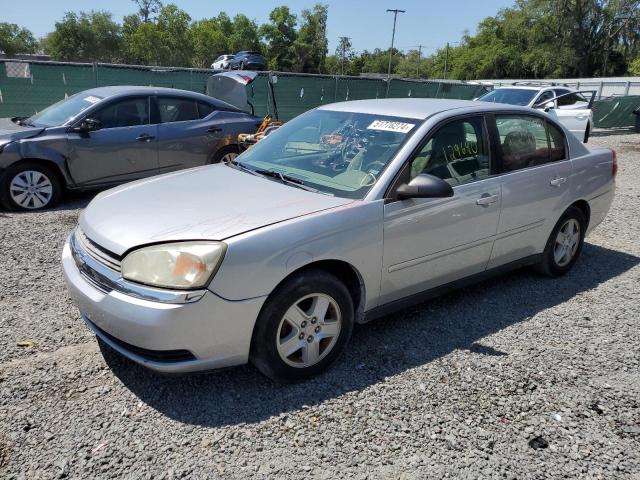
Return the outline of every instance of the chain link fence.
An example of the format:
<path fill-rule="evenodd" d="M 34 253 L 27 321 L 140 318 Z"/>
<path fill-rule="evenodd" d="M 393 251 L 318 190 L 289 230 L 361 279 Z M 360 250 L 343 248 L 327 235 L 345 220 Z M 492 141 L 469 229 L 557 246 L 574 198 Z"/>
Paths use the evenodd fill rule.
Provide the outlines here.
<path fill-rule="evenodd" d="M 78 92 L 94 87 L 116 85 L 146 85 L 177 88 L 205 93 L 207 78 L 213 74 L 213 70 L 87 63 L 4 60 L 0 61 L 0 117 L 30 115 L 54 103 Z M 280 119 L 286 121 L 305 111 L 323 104 L 357 99 L 414 97 L 423 98 L 472 99 L 486 92 L 484 85 L 450 81 L 392 79 L 388 85 L 386 79 L 374 78 L 270 72 L 278 78 L 273 88 Z M 594 126 L 602 128 L 636 127 L 640 119 L 640 94 L 622 97 L 602 98 L 594 103 Z M 249 88 L 256 115 L 271 113 L 273 103 L 268 83 L 268 72 L 262 72 Z M 625 84 L 626 93 L 636 93 L 629 90 Z"/>

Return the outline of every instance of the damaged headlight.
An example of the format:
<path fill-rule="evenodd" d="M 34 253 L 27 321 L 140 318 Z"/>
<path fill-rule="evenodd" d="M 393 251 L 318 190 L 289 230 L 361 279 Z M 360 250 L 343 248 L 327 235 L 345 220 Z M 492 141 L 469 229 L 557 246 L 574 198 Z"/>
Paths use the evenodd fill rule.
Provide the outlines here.
<path fill-rule="evenodd" d="M 226 244 L 219 242 L 194 241 L 196 242 L 179 242 L 155 245 L 134 250 L 125 257 L 121 264 L 121 273 L 123 278 L 152 286 L 179 289 L 186 289 L 201 288 L 207 285 L 219 267 L 226 250 Z"/>

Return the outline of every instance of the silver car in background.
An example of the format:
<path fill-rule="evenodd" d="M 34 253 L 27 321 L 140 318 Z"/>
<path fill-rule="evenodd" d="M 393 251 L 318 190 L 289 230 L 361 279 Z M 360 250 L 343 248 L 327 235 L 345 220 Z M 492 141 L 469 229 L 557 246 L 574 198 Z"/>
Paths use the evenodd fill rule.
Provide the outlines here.
<path fill-rule="evenodd" d="M 294 381 L 316 374 L 333 362 L 347 344 L 355 322 L 363 322 L 499 272 L 530 264 L 551 278 L 566 273 L 579 257 L 585 235 L 602 221 L 612 203 L 617 166 L 614 153 L 609 149 L 590 150 L 549 117 L 531 109 L 479 102 L 418 99 L 350 101 L 324 106 L 295 118 L 232 162 L 181 171 L 125 185 L 99 194 L 82 214 L 63 251 L 63 266 L 69 289 L 88 326 L 105 343 L 128 358 L 161 372 L 189 372 L 252 362 L 263 374 L 280 381 Z"/>

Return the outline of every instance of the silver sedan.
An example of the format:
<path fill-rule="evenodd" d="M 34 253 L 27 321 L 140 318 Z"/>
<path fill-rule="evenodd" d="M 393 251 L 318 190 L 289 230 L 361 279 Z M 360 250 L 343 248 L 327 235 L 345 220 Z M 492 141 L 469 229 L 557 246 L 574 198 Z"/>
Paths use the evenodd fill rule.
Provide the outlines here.
<path fill-rule="evenodd" d="M 585 235 L 603 220 L 612 202 L 617 164 L 611 149 L 589 150 L 554 120 L 532 109 L 476 102 L 417 99 L 351 101 L 324 106 L 297 117 L 230 163 L 186 170 L 136 182 L 101 193 L 89 204 L 63 250 L 63 266 L 70 291 L 87 324 L 103 342 L 128 358 L 161 372 L 191 372 L 252 362 L 263 374 L 280 381 L 296 381 L 323 371 L 345 350 L 355 322 L 364 322 L 505 270 L 529 265 L 552 278 L 568 272 L 579 257 Z"/>

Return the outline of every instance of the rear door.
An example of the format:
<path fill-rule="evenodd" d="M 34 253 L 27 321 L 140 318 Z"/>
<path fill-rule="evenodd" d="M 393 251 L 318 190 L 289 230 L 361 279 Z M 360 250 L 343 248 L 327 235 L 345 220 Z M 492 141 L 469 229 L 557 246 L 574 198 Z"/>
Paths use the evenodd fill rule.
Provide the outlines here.
<path fill-rule="evenodd" d="M 540 117 L 520 114 L 495 115 L 494 132 L 496 139 L 496 149 L 499 154 L 499 168 L 502 197 L 502 206 L 500 220 L 491 258 L 489 268 L 515 261 L 541 252 L 554 225 L 568 203 L 571 168 L 566 141 L 562 130 Z"/>
<path fill-rule="evenodd" d="M 218 124 L 215 120 L 215 107 L 207 102 L 185 97 L 157 96 L 156 101 L 158 122 L 158 138 L 159 168 L 163 171 L 168 171 L 204 165 L 211 160 L 211 156 L 216 152 L 223 139 L 223 125 Z"/>
<path fill-rule="evenodd" d="M 589 102 L 580 94 L 564 89 L 556 89 L 555 92 L 558 98 L 556 100 L 556 108 L 548 112 L 553 117 L 561 123 L 579 139 L 583 141 L 585 132 L 590 118 L 590 111 L 588 107 Z"/>
<path fill-rule="evenodd" d="M 150 124 L 150 100 L 148 96 L 137 96 L 113 101 L 97 111 L 90 114 L 91 118 L 100 122 L 100 128 L 89 133 L 67 132 L 67 139 L 69 150 L 68 166 L 73 180 L 79 185 L 86 185 L 124 182 L 156 174 L 158 166 L 157 141 L 157 126 Z"/>
<path fill-rule="evenodd" d="M 451 198 L 394 200 L 387 203 L 384 209 L 384 240 L 381 303 L 385 303 L 484 271 L 489 259 L 498 224 L 501 199 L 500 180 L 494 176 L 486 126 L 483 116 L 475 115 L 449 121 L 426 138 L 426 143 L 405 168 L 402 181 L 407 182 L 419 174 L 425 173 L 440 177 L 453 186 L 454 194 Z"/>

